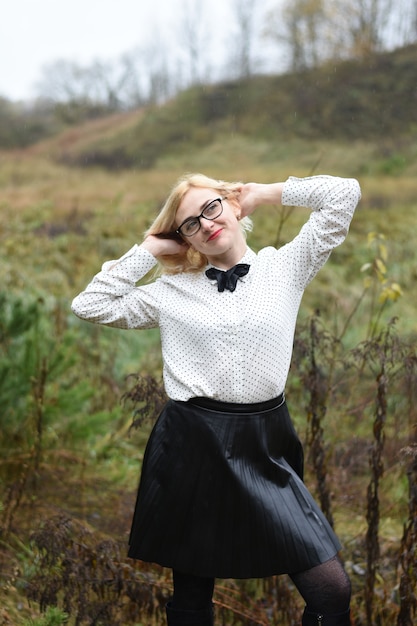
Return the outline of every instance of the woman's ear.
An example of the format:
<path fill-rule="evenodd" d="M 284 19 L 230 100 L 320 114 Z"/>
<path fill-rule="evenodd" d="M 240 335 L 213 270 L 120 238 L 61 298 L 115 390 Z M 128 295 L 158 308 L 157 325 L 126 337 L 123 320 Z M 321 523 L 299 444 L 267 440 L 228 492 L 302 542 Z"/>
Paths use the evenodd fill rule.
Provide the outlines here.
<path fill-rule="evenodd" d="M 228 201 L 231 206 L 236 217 L 238 221 L 241 219 L 241 207 L 239 201 L 235 198 L 230 198 L 230 201 L 228 198 Z"/>

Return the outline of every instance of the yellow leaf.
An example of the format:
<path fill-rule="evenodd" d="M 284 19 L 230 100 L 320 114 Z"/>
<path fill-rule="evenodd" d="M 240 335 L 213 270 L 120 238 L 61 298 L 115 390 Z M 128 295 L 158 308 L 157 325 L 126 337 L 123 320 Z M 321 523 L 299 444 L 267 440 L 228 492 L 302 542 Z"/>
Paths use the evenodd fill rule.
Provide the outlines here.
<path fill-rule="evenodd" d="M 403 293 L 401 287 L 398 283 L 392 283 L 391 285 L 391 289 L 393 293 L 394 297 L 395 301 L 396 300 L 403 295 Z"/>
<path fill-rule="evenodd" d="M 375 261 L 376 266 L 377 270 L 381 275 L 385 276 L 386 272 L 386 267 L 383 261 L 379 258 L 378 257 Z"/>
<path fill-rule="evenodd" d="M 373 242 L 374 242 L 377 237 L 378 236 L 376 232 L 372 231 L 373 232 L 369 232 L 367 236 L 367 240 L 368 246 L 371 246 Z"/>
<path fill-rule="evenodd" d="M 386 287 L 381 291 L 381 292 L 379 296 L 378 301 L 382 304 L 392 299 L 390 296 L 390 289 Z"/>
<path fill-rule="evenodd" d="M 379 303 L 384 303 L 389 300 L 393 302 L 397 301 L 400 296 L 402 295 L 402 291 L 400 286 L 397 282 L 383 288 L 381 292 L 379 298 Z"/>

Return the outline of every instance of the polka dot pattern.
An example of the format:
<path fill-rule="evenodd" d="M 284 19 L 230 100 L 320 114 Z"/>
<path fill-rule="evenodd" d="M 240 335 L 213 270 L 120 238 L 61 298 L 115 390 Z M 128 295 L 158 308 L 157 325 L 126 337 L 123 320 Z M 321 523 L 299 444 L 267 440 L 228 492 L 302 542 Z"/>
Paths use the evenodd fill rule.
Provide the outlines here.
<path fill-rule="evenodd" d="M 267 247 L 256 253 L 248 247 L 240 262 L 251 264 L 249 274 L 239 279 L 235 292 L 218 292 L 216 282 L 208 279 L 204 273 L 164 275 L 150 284 L 137 287 L 135 283 L 155 265 L 156 259 L 141 246 L 135 246 L 118 261 L 104 263 L 102 270 L 73 302 L 72 309 L 81 319 L 126 329 L 160 328 L 164 366 L 164 380 L 167 393 L 172 399 L 184 401 L 194 396 L 205 396 L 227 402 L 250 403 L 264 401 L 277 396 L 284 390 L 290 365 L 296 319 L 304 289 L 327 260 L 333 248 L 344 241 L 361 191 L 356 180 L 325 176 L 302 178 L 291 177 L 285 182 L 282 200 L 283 205 L 310 207 L 312 213 L 298 235 L 289 243 L 279 249 Z"/>

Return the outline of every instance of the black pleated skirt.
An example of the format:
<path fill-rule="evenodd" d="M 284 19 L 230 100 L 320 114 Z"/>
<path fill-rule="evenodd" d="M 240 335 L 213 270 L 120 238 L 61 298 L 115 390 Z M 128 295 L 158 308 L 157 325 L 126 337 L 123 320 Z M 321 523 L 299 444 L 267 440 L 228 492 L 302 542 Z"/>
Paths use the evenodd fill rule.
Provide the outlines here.
<path fill-rule="evenodd" d="M 187 402 L 168 401 L 153 429 L 146 448 L 129 543 L 129 557 L 155 563 L 194 575 L 224 578 L 253 578 L 303 571 L 322 563 L 333 557 L 340 548 L 339 541 L 303 482 L 303 452 L 283 397 L 257 405 L 236 405 L 195 398 Z"/>

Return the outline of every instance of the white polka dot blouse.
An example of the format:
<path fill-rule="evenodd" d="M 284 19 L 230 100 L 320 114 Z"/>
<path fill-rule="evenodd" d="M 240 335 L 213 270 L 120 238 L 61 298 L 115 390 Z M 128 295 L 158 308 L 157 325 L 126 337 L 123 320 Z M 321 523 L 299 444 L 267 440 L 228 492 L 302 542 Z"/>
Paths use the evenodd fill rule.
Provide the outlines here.
<path fill-rule="evenodd" d="M 159 327 L 162 347 L 164 384 L 168 396 L 174 400 L 185 401 L 192 397 L 207 397 L 225 402 L 252 403 L 270 400 L 284 391 L 290 365 L 296 319 L 304 290 L 329 257 L 331 251 L 345 240 L 355 208 L 360 200 L 360 187 L 356 180 L 322 175 L 303 178 L 290 177 L 283 186 L 282 205 L 308 207 L 311 211 L 310 217 L 293 240 L 280 248 L 267 247 L 256 253 L 248 247 L 241 261 L 250 265 L 250 272 L 239 279 L 235 291 L 218 292 L 216 281 L 207 279 L 205 272 L 162 275 L 151 283 L 138 286 L 137 282 L 157 264 L 156 259 L 140 245 L 135 245 L 117 261 L 107 262 L 82 293 L 73 299 L 72 310 L 77 316 L 87 321 L 125 329 L 146 329 Z"/>

